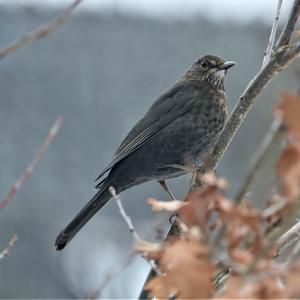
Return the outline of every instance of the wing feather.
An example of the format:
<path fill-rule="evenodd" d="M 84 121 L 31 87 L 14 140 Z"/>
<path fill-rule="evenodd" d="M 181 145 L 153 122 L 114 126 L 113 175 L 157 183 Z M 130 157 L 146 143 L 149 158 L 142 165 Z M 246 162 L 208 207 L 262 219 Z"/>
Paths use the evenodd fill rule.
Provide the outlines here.
<path fill-rule="evenodd" d="M 198 86 L 189 82 L 181 82 L 176 84 L 154 102 L 146 114 L 132 129 L 117 150 L 112 160 L 98 176 L 96 181 L 99 179 L 119 162 L 139 148 L 151 138 L 155 134 L 163 128 L 169 125 L 174 120 L 184 114 L 193 107 L 193 103 L 196 97 L 200 97 L 200 91 Z"/>
<path fill-rule="evenodd" d="M 134 138 L 119 151 L 116 154 L 113 158 L 113 160 L 106 167 L 98 176 L 96 180 L 97 181 L 117 163 L 124 158 L 130 154 L 145 143 L 157 130 L 158 128 L 154 125 L 156 124 L 152 124 L 152 125 L 148 127 L 142 132 Z"/>

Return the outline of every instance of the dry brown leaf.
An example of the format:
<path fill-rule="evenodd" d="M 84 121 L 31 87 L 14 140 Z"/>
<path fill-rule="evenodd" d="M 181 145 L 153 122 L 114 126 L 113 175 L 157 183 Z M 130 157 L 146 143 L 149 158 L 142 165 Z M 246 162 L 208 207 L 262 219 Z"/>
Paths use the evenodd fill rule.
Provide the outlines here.
<path fill-rule="evenodd" d="M 180 208 L 178 212 L 181 220 L 189 226 L 199 226 L 203 232 L 208 232 L 208 220 L 211 213 L 213 200 L 216 198 L 223 197 L 220 191 L 226 189 L 228 185 L 227 181 L 223 178 L 218 178 L 212 173 L 207 173 L 203 175 L 202 174 L 201 179 L 205 186 L 196 190 L 190 191 L 186 196 L 184 202 L 189 204 L 181 208 Z"/>
<path fill-rule="evenodd" d="M 286 199 L 281 196 L 277 194 L 274 195 L 268 199 L 267 207 L 263 210 L 262 215 L 263 218 L 267 220 L 275 218 L 279 218 L 278 217 L 283 208 L 284 209 L 287 203 Z"/>
<path fill-rule="evenodd" d="M 225 222 L 227 233 L 224 237 L 226 236 L 228 241 L 230 250 L 235 248 L 251 234 L 251 246 L 249 246 L 254 253 L 259 252 L 263 244 L 263 239 L 260 226 L 263 219 L 261 212 L 253 208 L 249 205 L 238 205 L 229 199 L 226 198 L 218 189 L 213 186 L 205 186 L 207 187 L 190 192 L 185 199 L 187 205 L 179 209 L 178 213 L 181 220 L 190 227 L 195 226 L 199 227 L 204 236 L 208 237 L 210 232 L 209 219 L 212 212 L 217 213 L 216 224 L 219 223 Z"/>
<path fill-rule="evenodd" d="M 211 205 L 213 202 L 213 198 L 218 196 L 219 192 L 215 188 L 211 186 L 206 187 L 191 191 L 186 195 L 185 201 L 183 202 L 187 204 L 178 210 L 178 214 L 181 221 L 189 227 L 194 226 L 198 226 L 201 230 L 205 236 L 208 232 L 208 222 L 211 212 Z"/>
<path fill-rule="evenodd" d="M 233 251 L 236 248 L 243 242 L 246 241 L 249 248 L 254 254 L 260 251 L 263 245 L 263 238 L 261 229 L 261 225 L 263 220 L 261 212 L 257 210 L 252 208 L 249 204 L 241 206 L 235 203 L 221 195 L 214 198 L 213 209 L 218 213 L 220 218 L 226 225 L 226 233 L 225 237 L 227 238 L 229 252 Z"/>
<path fill-rule="evenodd" d="M 135 245 L 135 251 L 141 253 L 149 259 L 154 259 L 154 260 L 158 258 L 162 249 L 162 244 L 160 243 L 153 243 L 142 240 Z"/>
<path fill-rule="evenodd" d="M 229 186 L 228 183 L 225 178 L 221 177 L 217 177 L 213 172 L 211 172 L 203 174 L 201 178 L 202 182 L 209 186 L 213 186 L 221 190 L 226 190 L 228 187 Z"/>
<path fill-rule="evenodd" d="M 285 298 L 290 298 L 299 299 L 300 295 L 299 283 L 300 273 L 300 263 L 299 261 L 293 265 L 288 269 L 286 271 L 283 278 L 284 288 L 285 286 L 284 293 Z"/>
<path fill-rule="evenodd" d="M 237 274 L 232 274 L 229 278 L 225 286 L 223 293 L 221 293 L 220 298 L 225 299 L 223 298 L 230 299 L 235 298 L 235 299 L 239 298 L 248 299 L 266 299 L 283 298 L 284 295 L 282 290 L 274 277 L 271 278 L 267 277 L 261 280 L 249 280 L 248 282 L 246 277 L 240 276 Z"/>
<path fill-rule="evenodd" d="M 273 263 L 268 263 L 257 272 L 253 273 L 248 277 L 237 273 L 231 272 L 227 281 L 224 289 L 220 296 L 223 299 L 237 298 L 266 299 L 292 299 L 299 298 L 300 294 L 299 286 L 300 266 L 300 261 L 292 265 L 284 267 L 283 265 L 279 266 Z"/>
<path fill-rule="evenodd" d="M 298 38 L 300 38 L 300 30 L 298 30 L 294 32 L 295 36 Z"/>
<path fill-rule="evenodd" d="M 252 230 L 257 231 L 261 221 L 262 221 L 262 213 L 256 209 L 255 209 L 248 205 L 246 206 L 241 206 L 236 204 L 230 200 L 222 196 L 220 196 L 213 199 L 215 200 L 214 204 L 214 208 L 220 215 L 222 219 L 228 221 L 226 222 L 232 223 L 235 221 L 239 222 L 240 226 L 246 225 L 252 229 Z"/>
<path fill-rule="evenodd" d="M 288 134 L 291 138 L 298 139 L 300 139 L 300 100 L 299 96 L 293 94 L 289 92 L 285 91 L 286 92 L 282 92 L 281 99 L 276 108 L 275 109 L 275 113 L 279 113 L 282 117 L 282 122 L 286 129 Z"/>
<path fill-rule="evenodd" d="M 219 196 L 214 198 L 215 202 L 214 205 L 217 212 L 222 215 L 222 218 L 228 220 L 239 219 L 245 224 L 251 227 L 256 227 L 258 223 L 262 220 L 262 215 L 260 211 L 253 209 L 250 205 L 244 206 L 238 205 L 233 202 L 225 197 L 221 196 Z"/>
<path fill-rule="evenodd" d="M 254 258 L 253 254 L 249 251 L 248 250 L 244 250 L 236 248 L 234 248 L 231 252 L 231 257 L 234 261 L 235 259 L 235 263 L 238 263 L 244 266 L 248 266 L 252 263 Z"/>
<path fill-rule="evenodd" d="M 159 201 L 153 198 L 149 198 L 147 201 L 147 204 L 151 206 L 152 211 L 157 212 L 167 211 L 168 212 L 175 212 L 182 207 L 186 205 L 187 204 L 180 201 L 175 200 L 173 201 Z"/>
<path fill-rule="evenodd" d="M 268 234 L 270 233 L 280 226 L 284 217 L 285 217 L 287 212 L 288 212 L 289 204 L 286 197 L 277 193 L 275 194 L 270 196 L 267 202 L 266 208 L 263 210 L 262 215 L 266 223 L 265 233 Z"/>
<path fill-rule="evenodd" d="M 205 223 L 205 217 L 206 205 L 205 201 L 201 201 L 200 197 L 200 193 L 197 189 L 197 191 L 191 191 L 187 194 L 185 200 L 184 198 L 184 203 L 186 203 L 186 205 L 179 209 L 178 213 L 181 221 L 184 223 L 189 226 L 199 226 L 201 229 Z"/>
<path fill-rule="evenodd" d="M 203 245 L 197 241 L 193 240 L 188 240 L 174 239 L 165 244 L 160 261 L 160 266 L 165 275 L 160 277 L 156 277 L 148 282 L 145 289 L 150 290 L 150 297 L 154 297 L 158 299 L 164 299 L 172 295 L 176 295 L 179 299 L 188 298 L 207 298 L 212 296 L 213 290 L 212 280 L 211 279 L 215 268 L 208 258 L 208 249 Z"/>
<path fill-rule="evenodd" d="M 300 192 L 299 187 L 300 189 L 300 143 L 294 143 L 286 146 L 279 158 L 276 164 L 276 174 L 280 177 L 281 181 L 281 194 L 286 197 L 290 203 L 295 201 Z"/>

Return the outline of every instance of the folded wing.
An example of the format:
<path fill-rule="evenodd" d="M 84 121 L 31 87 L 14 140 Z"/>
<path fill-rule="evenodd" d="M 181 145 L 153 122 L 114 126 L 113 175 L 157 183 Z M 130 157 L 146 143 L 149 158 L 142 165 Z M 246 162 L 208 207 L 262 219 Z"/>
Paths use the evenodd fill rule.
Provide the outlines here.
<path fill-rule="evenodd" d="M 132 153 L 147 142 L 155 134 L 170 124 L 175 120 L 189 111 L 193 106 L 195 99 L 201 98 L 199 86 L 194 84 L 191 82 L 179 82 L 162 95 L 156 100 L 142 119 L 136 124 L 123 141 L 117 150 L 111 162 L 107 166 L 99 175 L 96 180 L 98 180 L 118 163 L 123 159 Z"/>

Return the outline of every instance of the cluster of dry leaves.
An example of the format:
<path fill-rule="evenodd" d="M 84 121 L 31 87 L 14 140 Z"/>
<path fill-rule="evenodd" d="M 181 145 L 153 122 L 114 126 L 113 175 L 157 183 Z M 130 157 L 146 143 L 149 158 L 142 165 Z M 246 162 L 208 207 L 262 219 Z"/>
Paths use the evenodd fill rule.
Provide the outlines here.
<path fill-rule="evenodd" d="M 157 274 L 147 282 L 145 289 L 149 291 L 149 296 L 157 299 L 168 298 L 278 298 L 300 297 L 300 291 L 298 280 L 300 273 L 300 261 L 297 256 L 300 246 L 298 240 L 290 249 L 288 258 L 280 259 L 277 240 L 271 233 L 277 228 L 284 228 L 284 224 L 290 221 L 300 195 L 300 99 L 292 94 L 285 92 L 275 111 L 276 115 L 281 117 L 284 142 L 284 146 L 275 166 L 275 172 L 278 177 L 277 191 L 270 193 L 265 209 L 259 210 L 252 207 L 245 199 L 239 205 L 225 195 L 228 188 L 226 180 L 216 177 L 212 174 L 203 175 L 204 186 L 188 193 L 184 202 L 177 201 L 161 202 L 150 198 L 148 202 L 155 212 L 168 211 L 177 214 L 176 221 L 181 231 L 181 235 L 172 235 L 161 243 L 152 243 L 142 242 L 135 246 L 137 250 L 150 259 L 155 261 Z"/>

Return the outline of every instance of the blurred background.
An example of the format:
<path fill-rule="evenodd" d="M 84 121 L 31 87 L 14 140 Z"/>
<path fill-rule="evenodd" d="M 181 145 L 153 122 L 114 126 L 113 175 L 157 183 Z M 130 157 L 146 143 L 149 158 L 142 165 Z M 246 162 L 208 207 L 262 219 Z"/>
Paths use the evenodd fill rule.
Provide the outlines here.
<path fill-rule="evenodd" d="M 121 140 L 151 104 L 169 85 L 180 77 L 187 68 L 197 57 L 210 53 L 237 62 L 237 66 L 229 72 L 226 81 L 229 108 L 232 109 L 242 91 L 261 65 L 277 1 L 161 0 L 152 1 L 124 0 L 85 0 L 70 21 L 49 36 L 16 52 L 0 62 L 0 166 L 0 191 L 3 196 L 33 158 L 56 118 L 60 115 L 64 116 L 63 127 L 47 152 L 45 157 L 32 176 L 7 207 L 0 212 L 0 249 L 4 248 L 12 234 L 16 233 L 19 238 L 10 256 L 0 261 L 0 298 L 71 298 L 84 297 L 100 287 L 112 271 L 126 262 L 134 243 L 132 237 L 120 216 L 115 202 L 111 201 L 76 237 L 62 253 L 54 251 L 54 240 L 61 229 L 94 194 L 94 179 L 110 160 Z M 243 179 L 251 157 L 271 123 L 273 106 L 281 89 L 296 89 L 298 81 L 291 67 L 276 78 L 263 94 L 234 139 L 218 169 L 218 173 L 231 181 L 230 195 L 234 195 Z M 0 46 L 4 46 L 57 15 L 70 1 L 29 1 L 1 0 L 0 5 Z M 151 241 L 155 240 L 158 228 L 166 232 L 168 225 L 168 215 L 154 215 L 146 204 L 146 199 L 151 196 L 162 200 L 167 198 L 157 183 L 147 183 L 122 194 L 123 203 L 141 237 Z M 149 270 L 148 264 L 136 256 L 127 267 L 110 281 L 101 292 L 102 298 L 136 298 Z M 170 186 L 178 199 L 183 198 L 189 186 L 189 176 L 170 181 Z M 282 16 L 286 15 L 290 1 L 286 1 Z"/>

